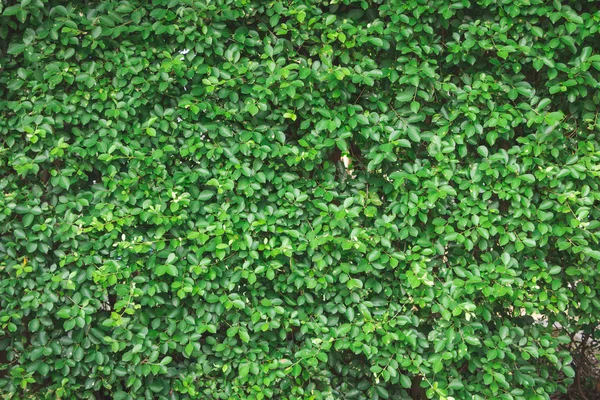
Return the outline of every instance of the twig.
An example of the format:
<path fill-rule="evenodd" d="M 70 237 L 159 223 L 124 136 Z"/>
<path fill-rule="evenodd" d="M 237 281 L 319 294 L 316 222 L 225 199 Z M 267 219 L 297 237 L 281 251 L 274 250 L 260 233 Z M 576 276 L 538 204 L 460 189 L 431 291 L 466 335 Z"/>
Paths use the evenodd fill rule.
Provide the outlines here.
<path fill-rule="evenodd" d="M 581 379 L 582 369 L 584 365 L 585 354 L 586 344 L 589 336 L 585 333 L 579 346 L 579 354 L 580 352 L 579 362 L 577 366 L 576 375 L 576 382 L 577 388 L 581 396 L 585 400 L 589 400 L 585 394 L 581 386 Z"/>

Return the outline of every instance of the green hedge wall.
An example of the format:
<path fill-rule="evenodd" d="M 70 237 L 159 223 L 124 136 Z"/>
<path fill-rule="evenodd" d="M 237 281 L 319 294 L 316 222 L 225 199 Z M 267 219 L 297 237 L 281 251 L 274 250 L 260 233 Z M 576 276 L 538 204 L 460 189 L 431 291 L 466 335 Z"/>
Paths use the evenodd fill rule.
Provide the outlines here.
<path fill-rule="evenodd" d="M 471 399 L 542 400 L 570 385 L 578 374 L 567 346 L 575 331 L 599 337 L 595 327 L 600 319 L 600 154 L 599 131 L 600 14 L 597 1 L 487 0 L 326 0 L 197 0 L 109 1 L 3 0 L 0 5 L 0 392 L 7 399 Z"/>

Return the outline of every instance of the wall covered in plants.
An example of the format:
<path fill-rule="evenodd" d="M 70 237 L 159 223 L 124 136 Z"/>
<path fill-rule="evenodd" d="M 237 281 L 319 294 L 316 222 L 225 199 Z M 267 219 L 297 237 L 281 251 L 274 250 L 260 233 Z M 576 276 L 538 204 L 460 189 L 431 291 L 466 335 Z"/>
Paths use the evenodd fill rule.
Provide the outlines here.
<path fill-rule="evenodd" d="M 575 331 L 598 340 L 596 325 L 600 319 L 600 158 L 599 129 L 600 12 L 596 1 L 486 0 L 332 1 L 202 0 L 104 1 L 4 0 L 0 4 L 0 392 L 6 399 L 464 399 L 542 400 L 582 378 L 568 346 Z"/>

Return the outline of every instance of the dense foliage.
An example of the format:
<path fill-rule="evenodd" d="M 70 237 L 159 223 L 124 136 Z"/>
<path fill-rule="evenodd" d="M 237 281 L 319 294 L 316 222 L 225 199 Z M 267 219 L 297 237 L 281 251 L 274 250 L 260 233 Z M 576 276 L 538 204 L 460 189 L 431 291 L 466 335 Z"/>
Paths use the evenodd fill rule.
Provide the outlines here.
<path fill-rule="evenodd" d="M 600 63 L 600 14 L 597 1 L 488 0 L 332 1 L 203 0 L 105 1 L 3 0 L 0 7 L 0 389 L 1 398 L 170 399 L 546 399 L 578 378 L 566 345 L 575 331 L 598 338 L 594 328 L 600 318 L 600 209 L 599 77 Z M 558 322 L 564 331 L 552 332 Z"/>

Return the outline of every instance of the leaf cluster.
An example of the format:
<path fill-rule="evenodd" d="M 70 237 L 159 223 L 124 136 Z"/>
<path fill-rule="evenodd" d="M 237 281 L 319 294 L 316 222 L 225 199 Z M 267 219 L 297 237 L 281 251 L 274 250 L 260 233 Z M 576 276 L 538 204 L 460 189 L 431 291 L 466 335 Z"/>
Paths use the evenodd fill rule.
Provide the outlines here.
<path fill-rule="evenodd" d="M 582 331 L 599 340 L 600 300 L 600 123 L 599 119 L 600 15 L 596 1 L 486 0 L 328 0 L 156 0 L 92 1 L 20 0 L 0 2 L 0 388 L 2 398 L 71 399 L 461 399 L 542 400 L 574 381 L 573 357 L 566 347 L 574 333 Z"/>

